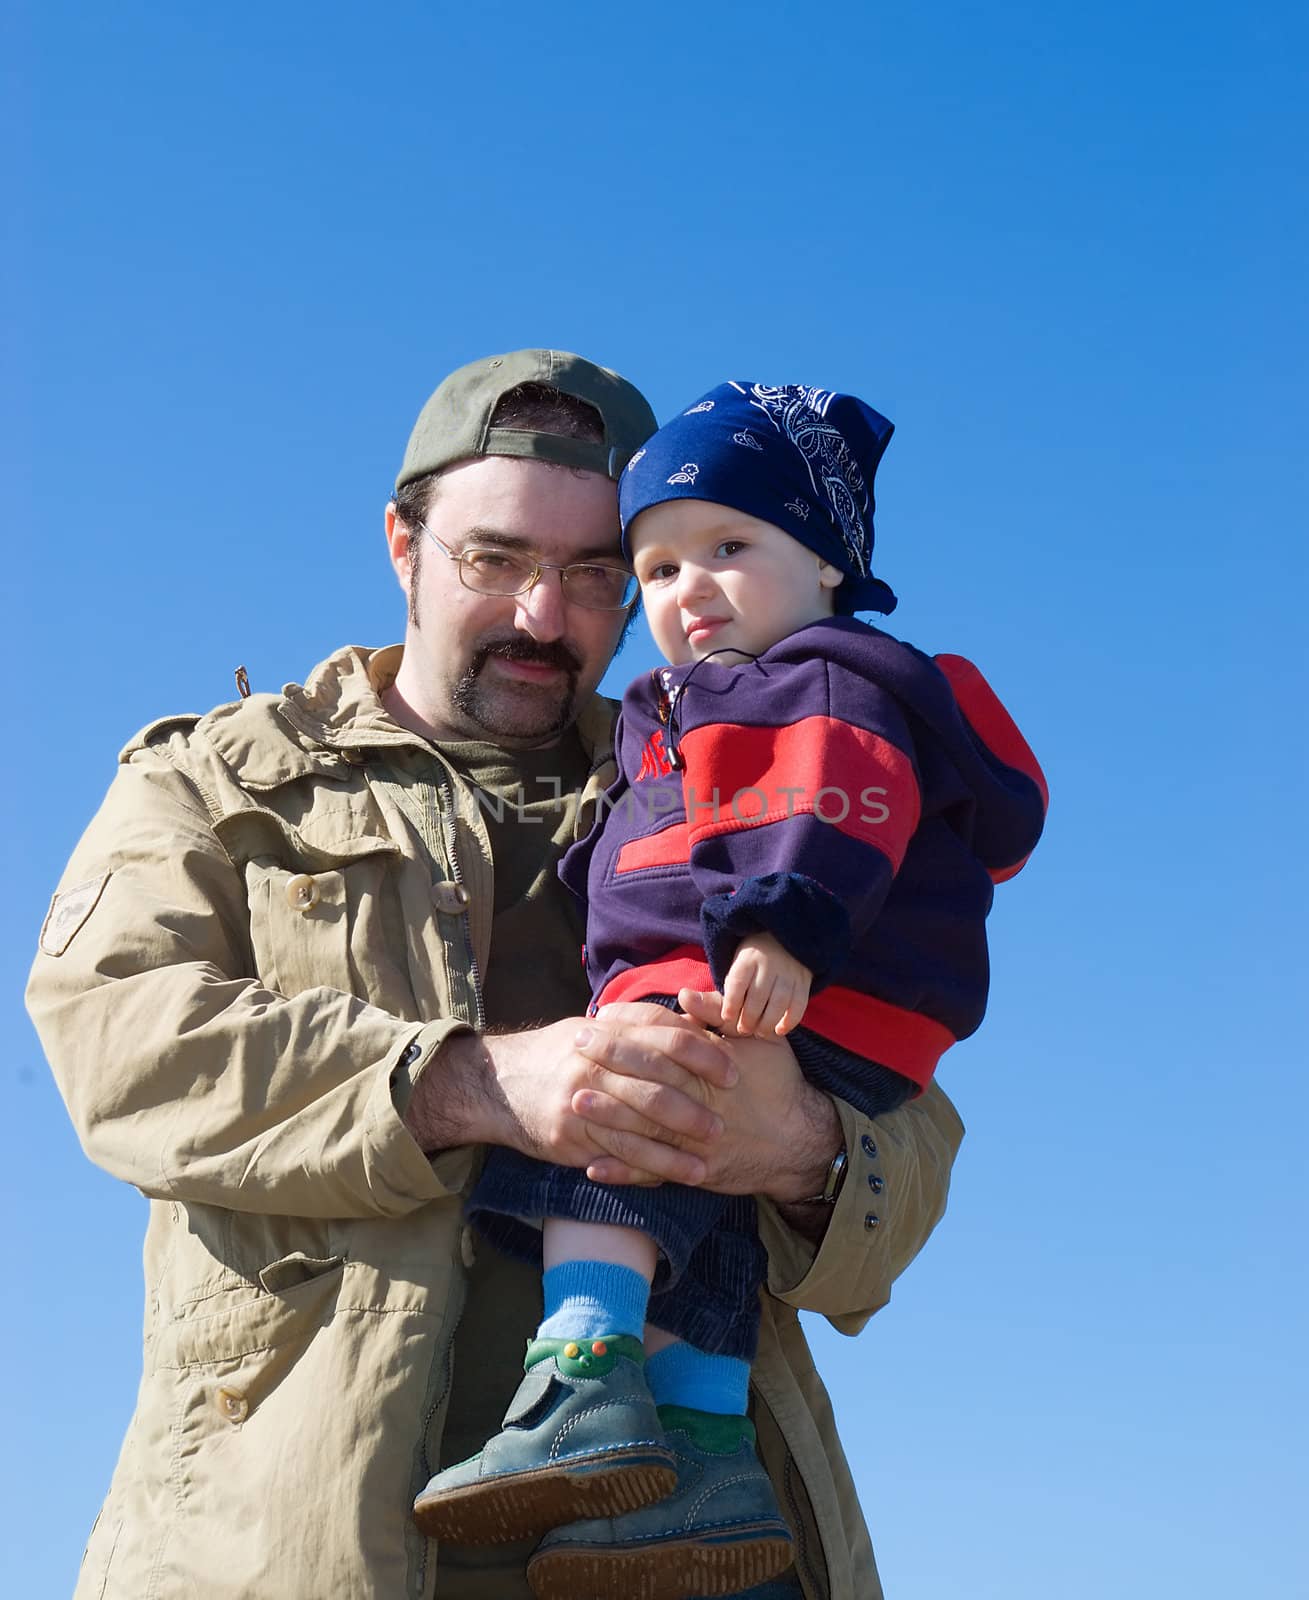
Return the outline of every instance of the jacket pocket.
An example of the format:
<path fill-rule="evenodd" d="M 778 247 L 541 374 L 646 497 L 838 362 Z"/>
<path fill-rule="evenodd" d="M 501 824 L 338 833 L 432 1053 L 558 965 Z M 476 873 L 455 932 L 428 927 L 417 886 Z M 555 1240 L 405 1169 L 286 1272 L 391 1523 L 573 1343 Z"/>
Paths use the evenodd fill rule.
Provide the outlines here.
<path fill-rule="evenodd" d="M 161 1329 L 157 1345 L 156 1367 L 178 1369 L 239 1362 L 253 1356 L 268 1356 L 257 1366 L 258 1381 L 253 1389 L 241 1391 L 247 1407 L 255 1405 L 274 1386 L 297 1351 L 331 1317 L 342 1286 L 345 1261 L 341 1255 L 319 1258 L 296 1251 L 262 1267 L 255 1282 L 245 1282 L 180 1306 L 172 1321 Z"/>
<path fill-rule="evenodd" d="M 350 992 L 349 951 L 349 907 L 344 873 L 340 870 L 322 870 L 308 873 L 261 861 L 250 863 L 246 870 L 251 915 L 250 930 L 256 970 L 263 983 L 288 998 L 314 987 L 329 987 Z"/>
<path fill-rule="evenodd" d="M 164 1481 L 151 1584 L 129 1600 L 300 1600 L 342 1594 L 373 1599 L 422 1593 L 414 1578 L 430 1551 L 407 1522 L 423 1423 L 423 1392 L 439 1362 L 446 1338 L 443 1320 L 413 1305 L 391 1310 L 376 1298 L 368 1264 L 293 1252 L 270 1263 L 242 1289 L 224 1290 L 193 1307 L 174 1332 L 176 1366 L 154 1368 L 143 1403 L 155 1421 L 160 1450 L 151 1467 Z"/>
<path fill-rule="evenodd" d="M 237 871 L 244 876 L 248 896 L 252 975 L 288 999 L 311 988 L 326 987 L 385 1004 L 390 994 L 379 999 L 393 961 L 388 939 L 387 901 L 396 893 L 390 879 L 401 852 L 393 840 L 377 834 L 337 837 L 329 847 L 315 843 L 273 810 L 255 806 L 231 813 L 215 822 L 215 832 Z M 399 921 L 398 902 L 390 921 Z"/>
<path fill-rule="evenodd" d="M 245 872 L 250 909 L 250 937 L 256 973 L 263 983 L 288 999 L 312 988 L 327 987 L 384 1004 L 394 999 L 387 982 L 407 970 L 403 946 L 389 947 L 401 936 L 387 924 L 386 907 L 394 888 L 388 881 L 395 851 L 381 844 L 373 853 L 326 865 L 320 857 L 309 864 L 261 856 L 246 863 Z M 399 925 L 398 903 L 390 920 Z"/>

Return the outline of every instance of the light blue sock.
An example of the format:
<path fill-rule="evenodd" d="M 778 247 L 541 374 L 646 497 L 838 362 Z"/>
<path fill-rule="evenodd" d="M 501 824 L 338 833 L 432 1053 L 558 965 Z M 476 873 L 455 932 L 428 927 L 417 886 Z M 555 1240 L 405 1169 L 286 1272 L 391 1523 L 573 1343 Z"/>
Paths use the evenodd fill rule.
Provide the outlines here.
<path fill-rule="evenodd" d="M 675 1342 L 647 1359 L 645 1370 L 647 1382 L 657 1405 L 676 1405 L 717 1414 L 746 1415 L 750 1364 L 743 1359 L 704 1352 L 684 1342 Z"/>
<path fill-rule="evenodd" d="M 599 1338 L 608 1335 L 628 1335 L 638 1339 L 642 1337 L 650 1287 L 644 1276 L 632 1268 L 612 1263 L 588 1261 L 567 1261 L 550 1268 L 543 1274 L 544 1319 L 538 1330 L 537 1338 L 568 1339 Z"/>

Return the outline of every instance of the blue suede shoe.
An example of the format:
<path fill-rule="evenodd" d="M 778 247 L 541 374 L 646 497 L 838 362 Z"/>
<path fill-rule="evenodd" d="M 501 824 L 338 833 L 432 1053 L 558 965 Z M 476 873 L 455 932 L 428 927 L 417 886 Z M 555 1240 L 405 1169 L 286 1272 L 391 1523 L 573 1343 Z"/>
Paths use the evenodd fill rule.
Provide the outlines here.
<path fill-rule="evenodd" d="M 436 1473 L 414 1503 L 414 1521 L 427 1536 L 462 1544 L 492 1544 L 537 1537 L 559 1525 L 583 1518 L 614 1517 L 671 1494 L 677 1480 L 675 1463 L 643 1376 L 644 1350 L 639 1340 L 625 1336 L 586 1341 L 534 1340 L 528 1345 L 525 1376 L 505 1416 L 502 1429 L 475 1457 Z"/>
<path fill-rule="evenodd" d="M 792 1558 L 792 1539 L 766 1474 L 755 1453 L 754 1426 L 744 1417 L 716 1417 L 677 1406 L 658 1408 L 666 1440 L 677 1458 L 677 1489 L 669 1498 L 613 1519 L 596 1519 L 559 1527 L 545 1538 L 528 1563 L 527 1577 L 538 1600 L 714 1600 L 766 1583 L 787 1568 Z"/>

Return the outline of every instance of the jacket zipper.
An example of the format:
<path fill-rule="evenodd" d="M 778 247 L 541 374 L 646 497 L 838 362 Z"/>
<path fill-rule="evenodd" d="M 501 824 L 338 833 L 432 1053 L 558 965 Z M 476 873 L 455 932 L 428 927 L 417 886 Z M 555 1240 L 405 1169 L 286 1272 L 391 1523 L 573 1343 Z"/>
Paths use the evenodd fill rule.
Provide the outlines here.
<path fill-rule="evenodd" d="M 453 880 L 466 889 L 459 866 L 455 847 L 454 798 L 448 781 L 443 780 L 438 789 L 441 822 L 445 843 L 447 860 Z M 472 941 L 469 915 L 463 917 L 463 931 L 468 964 L 468 979 L 472 992 L 474 1016 L 473 1025 L 480 1032 L 485 1030 L 486 1024 L 480 973 Z"/>

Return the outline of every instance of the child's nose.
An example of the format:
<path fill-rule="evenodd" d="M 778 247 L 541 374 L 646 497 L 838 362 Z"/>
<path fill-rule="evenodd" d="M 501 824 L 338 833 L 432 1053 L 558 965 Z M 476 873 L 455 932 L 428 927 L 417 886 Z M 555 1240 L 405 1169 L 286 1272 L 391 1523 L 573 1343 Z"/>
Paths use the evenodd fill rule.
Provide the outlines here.
<path fill-rule="evenodd" d="M 684 563 L 679 570 L 678 579 L 678 598 L 680 603 L 685 604 L 693 600 L 704 598 L 712 589 L 712 580 L 706 571 L 692 563 Z"/>

